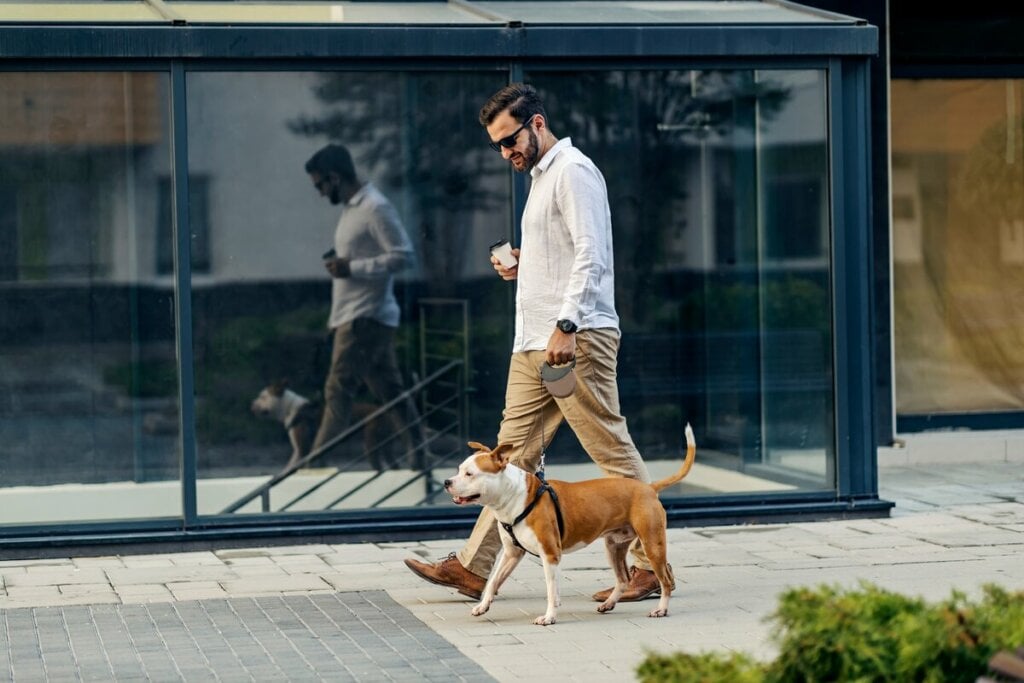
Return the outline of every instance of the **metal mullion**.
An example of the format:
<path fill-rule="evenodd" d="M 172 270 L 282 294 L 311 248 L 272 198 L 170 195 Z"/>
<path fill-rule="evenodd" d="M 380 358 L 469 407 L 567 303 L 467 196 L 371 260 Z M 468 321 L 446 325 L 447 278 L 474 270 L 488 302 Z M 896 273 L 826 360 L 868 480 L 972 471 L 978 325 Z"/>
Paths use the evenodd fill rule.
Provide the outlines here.
<path fill-rule="evenodd" d="M 830 60 L 823 58 L 778 56 L 766 55 L 761 57 L 729 58 L 688 57 L 684 55 L 679 57 L 635 58 L 605 57 L 569 59 L 557 59 L 533 57 L 524 57 L 520 64 L 525 72 L 536 71 L 601 71 L 614 70 L 637 71 L 681 70 L 754 70 L 758 71 L 801 70 L 807 69 L 826 70 L 830 67 Z"/>
<path fill-rule="evenodd" d="M 174 238 L 175 288 L 175 322 L 179 385 L 179 433 L 181 437 L 180 477 L 183 521 L 186 528 L 193 526 L 197 520 L 195 410 L 193 336 L 191 304 L 191 257 L 190 240 L 186 89 L 184 64 L 179 59 L 171 63 L 171 148 L 173 175 L 172 221 Z"/>
<path fill-rule="evenodd" d="M 522 239 L 520 228 L 528 192 L 527 191 L 525 174 L 511 171 L 512 222 L 511 231 L 513 244 L 520 245 Z M 524 70 L 523 63 L 519 61 L 509 62 L 509 83 L 521 82 L 524 77 Z"/>
<path fill-rule="evenodd" d="M 873 425 L 874 375 L 871 326 L 873 303 L 872 294 L 873 258 L 870 229 L 870 195 L 869 136 L 870 116 L 867 99 L 867 63 L 848 63 L 835 58 L 829 71 L 828 89 L 829 95 L 830 185 L 832 230 L 833 294 L 833 332 L 836 459 L 836 493 L 843 498 L 877 497 L 878 487 Z"/>
<path fill-rule="evenodd" d="M 189 61 L 188 72 L 221 72 L 226 71 L 261 72 L 305 72 L 309 71 L 333 73 L 338 72 L 413 72 L 466 73 L 509 72 L 508 60 L 500 57 L 482 57 L 471 61 L 436 58 L 394 60 L 394 59 L 342 57 L 327 56 L 300 59 L 264 58 L 240 58 L 236 59 L 204 58 Z"/>

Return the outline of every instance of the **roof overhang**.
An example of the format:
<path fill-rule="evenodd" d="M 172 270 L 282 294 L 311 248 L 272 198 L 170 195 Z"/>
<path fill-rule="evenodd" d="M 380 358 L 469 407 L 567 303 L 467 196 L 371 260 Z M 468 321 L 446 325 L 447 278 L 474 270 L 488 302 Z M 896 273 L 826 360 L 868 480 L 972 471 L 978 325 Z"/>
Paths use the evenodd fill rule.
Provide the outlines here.
<path fill-rule="evenodd" d="M 695 57 L 732 58 L 814 56 L 821 57 L 870 56 L 878 51 L 878 30 L 863 20 L 790 3 L 749 0 L 651 0 L 477 1 L 460 0 L 409 2 L 252 2 L 148 0 L 109 0 L 105 2 L 52 2 L 45 0 L 0 2 L 0 58 L 411 58 L 646 57 Z"/>

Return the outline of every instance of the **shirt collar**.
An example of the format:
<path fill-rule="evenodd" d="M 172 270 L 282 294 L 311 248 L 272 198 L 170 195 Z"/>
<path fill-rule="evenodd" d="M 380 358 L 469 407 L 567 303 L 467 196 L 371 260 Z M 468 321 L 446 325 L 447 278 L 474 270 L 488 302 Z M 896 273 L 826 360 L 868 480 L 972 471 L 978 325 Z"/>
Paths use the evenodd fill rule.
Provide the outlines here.
<path fill-rule="evenodd" d="M 571 138 L 566 137 L 557 141 L 535 165 L 530 171 L 531 177 L 535 178 L 548 169 L 553 162 L 556 156 L 562 151 L 572 146 Z"/>
<path fill-rule="evenodd" d="M 366 196 L 367 192 L 371 185 L 370 181 L 367 181 L 354 193 L 346 203 L 347 206 L 357 206 Z"/>

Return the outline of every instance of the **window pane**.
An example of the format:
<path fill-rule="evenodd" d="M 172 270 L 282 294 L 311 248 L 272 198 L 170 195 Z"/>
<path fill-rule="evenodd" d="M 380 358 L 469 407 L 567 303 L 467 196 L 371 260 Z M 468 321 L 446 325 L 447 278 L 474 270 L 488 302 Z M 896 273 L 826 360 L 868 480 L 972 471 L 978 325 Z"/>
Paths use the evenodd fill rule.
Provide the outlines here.
<path fill-rule="evenodd" d="M 498 73 L 201 73 L 188 75 L 190 177 L 203 192 L 190 187 L 190 209 L 194 254 L 204 253 L 205 267 L 193 261 L 200 512 L 295 512 L 450 503 L 438 484 L 464 456 L 466 437 L 490 443 L 501 419 L 513 321 L 512 288 L 493 276 L 486 247 L 509 232 L 511 208 L 508 164 L 487 148 L 475 115 L 485 99 L 505 82 Z M 632 433 L 656 475 L 677 468 L 684 422 L 695 424 L 703 457 L 681 492 L 708 494 L 824 489 L 834 486 L 829 237 L 824 73 L 819 71 L 615 71 L 530 74 L 544 96 L 556 135 L 567 135 L 598 163 L 608 181 L 615 233 L 617 295 L 624 336 L 618 372 L 622 405 Z M 393 214 L 414 258 L 391 271 L 396 312 L 383 327 L 355 321 L 340 351 L 327 338 L 333 286 L 321 256 L 332 247 L 355 263 L 368 258 L 353 241 L 337 240 L 348 215 L 358 215 L 367 179 Z M 280 482 L 272 478 L 288 465 L 295 439 L 317 432 L 324 404 L 333 404 L 339 391 L 350 400 L 335 436 Z M 358 182 L 351 186 L 317 170 L 307 175 L 304 164 L 329 141 L 348 147 Z M 601 475 L 564 428 L 549 450 L 562 478 Z M 393 349 L 401 387 L 417 389 L 415 407 L 376 386 L 381 352 Z M 333 353 L 350 353 L 363 339 L 363 362 L 332 389 L 326 381 Z M 442 375 L 421 393 L 417 384 L 451 361 L 462 374 Z M 335 279 L 350 284 L 366 273 L 363 263 Z M 410 455 L 424 438 L 431 443 L 426 463 Z M 283 398 L 256 400 L 269 387 Z"/>
<path fill-rule="evenodd" d="M 511 214 L 508 170 L 490 149 L 475 116 L 485 98 L 505 83 L 503 73 L 205 73 L 188 74 L 189 164 L 192 232 L 200 513 L 221 513 L 288 465 L 293 449 L 290 434 L 308 450 L 325 405 L 325 385 L 333 350 L 328 328 L 334 286 L 321 256 L 332 247 L 353 263 L 339 295 L 358 315 L 343 319 L 359 359 L 327 399 L 342 396 L 352 403 L 332 425 L 334 437 L 344 437 L 346 424 L 356 430 L 272 490 L 268 510 L 302 512 L 427 503 L 450 504 L 437 485 L 465 457 L 465 439 L 494 440 L 503 405 L 512 326 L 511 287 L 493 275 L 487 246 L 508 234 Z M 375 190 L 360 190 L 357 200 L 346 184 L 334 205 L 330 198 L 338 178 L 310 176 L 304 165 L 321 147 L 333 142 L 348 148 L 359 184 L 368 180 Z M 371 419 L 398 386 L 409 389 L 451 364 L 455 366 L 416 393 L 414 408 L 405 401 Z M 288 392 L 253 405 L 263 389 L 286 380 Z M 336 229 L 342 216 L 354 217 L 356 233 L 337 241 Z M 426 464 L 409 452 L 425 438 L 431 441 Z M 201 235 L 207 246 L 200 265 L 195 241 Z M 240 512 L 260 512 L 259 498 L 241 507 Z"/>
<path fill-rule="evenodd" d="M 541 88 L 555 136 L 567 136 L 601 168 L 609 188 L 615 243 L 617 302 L 623 333 L 618 369 L 621 404 L 635 441 L 655 474 L 677 466 L 684 422 L 692 422 L 702 450 L 696 467 L 682 487 L 688 493 L 740 493 L 833 487 L 834 452 L 825 78 L 823 71 L 712 71 L 533 72 L 529 80 Z M 575 444 L 557 447 L 558 457 L 586 458 Z M 558 439 L 572 440 L 565 429 Z"/>
<path fill-rule="evenodd" d="M 158 234 L 158 227 L 171 221 L 160 200 L 160 182 L 170 174 L 167 119 L 168 77 L 162 73 L 82 73 L 0 73 L 0 239 L 0 524 L 95 520 L 180 515 L 178 394 L 172 279 L 159 276 L 158 254 L 170 251 L 170 233 Z"/>
<path fill-rule="evenodd" d="M 1020 380 L 1024 367 L 1024 171 L 1021 82 L 1016 80 L 894 80 L 891 87 L 892 123 L 894 303 L 897 413 L 903 415 L 1024 409 L 1024 393 Z"/>

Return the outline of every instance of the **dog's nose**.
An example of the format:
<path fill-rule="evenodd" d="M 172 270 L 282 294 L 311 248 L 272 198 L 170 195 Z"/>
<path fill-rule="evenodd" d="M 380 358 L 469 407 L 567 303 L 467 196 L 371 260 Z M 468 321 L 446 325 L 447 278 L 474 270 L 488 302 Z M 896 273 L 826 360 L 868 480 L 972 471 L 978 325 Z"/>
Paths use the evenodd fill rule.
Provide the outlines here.
<path fill-rule="evenodd" d="M 449 488 L 451 484 L 451 480 L 450 479 L 446 479 L 443 483 L 445 489 L 447 489 Z"/>

